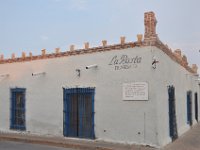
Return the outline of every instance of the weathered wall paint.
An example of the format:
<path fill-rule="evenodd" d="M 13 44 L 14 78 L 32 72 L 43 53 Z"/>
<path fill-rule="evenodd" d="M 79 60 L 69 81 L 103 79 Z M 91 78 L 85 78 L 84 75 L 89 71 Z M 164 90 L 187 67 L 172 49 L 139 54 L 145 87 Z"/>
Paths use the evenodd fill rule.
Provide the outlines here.
<path fill-rule="evenodd" d="M 199 96 L 199 86 L 197 80 L 196 82 L 197 77 L 187 71 L 181 66 L 175 62 L 170 59 L 166 54 L 161 52 L 159 49 L 155 48 L 153 51 L 154 54 L 159 61 L 159 62 L 153 76 L 154 76 L 155 80 L 155 84 L 157 84 L 157 117 L 158 133 L 159 133 L 158 137 L 159 145 L 165 145 L 171 141 L 171 139 L 169 136 L 169 124 L 168 103 L 168 99 L 167 86 L 172 85 L 175 87 L 176 110 L 176 114 L 178 133 L 179 136 L 186 132 L 190 127 L 187 123 L 187 98 L 186 93 L 191 90 L 192 91 L 192 95 L 193 125 L 197 123 L 195 120 L 195 115 L 194 94 L 197 91 Z"/>
<path fill-rule="evenodd" d="M 186 111 L 185 104 L 186 89 L 196 90 L 192 77 L 184 68 L 174 62 L 160 50 L 154 47 L 137 47 L 116 51 L 99 52 L 91 54 L 48 59 L 17 63 L 5 64 L 0 65 L 0 74 L 9 73 L 9 77 L 0 79 L 0 130 L 9 131 L 10 119 L 10 88 L 17 87 L 21 87 L 26 88 L 26 122 L 27 132 L 45 135 L 50 135 L 63 136 L 63 87 L 95 87 L 95 134 L 97 139 L 125 143 L 130 143 L 147 144 L 157 146 L 163 145 L 170 142 L 169 134 L 168 111 L 168 100 L 167 85 L 174 85 L 176 89 L 178 128 L 180 134 L 184 132 L 189 128 L 184 119 L 183 115 Z M 122 84 L 130 82 L 147 82 L 149 86 L 149 101 L 124 101 L 122 98 Z M 152 69 L 152 60 L 155 55 L 159 58 L 159 62 L 156 69 Z M 85 69 L 85 66 L 97 64 L 98 68 Z M 46 75 L 34 76 L 31 75 L 37 72 L 46 72 Z M 80 69 L 80 77 L 77 76 L 76 69 Z"/>

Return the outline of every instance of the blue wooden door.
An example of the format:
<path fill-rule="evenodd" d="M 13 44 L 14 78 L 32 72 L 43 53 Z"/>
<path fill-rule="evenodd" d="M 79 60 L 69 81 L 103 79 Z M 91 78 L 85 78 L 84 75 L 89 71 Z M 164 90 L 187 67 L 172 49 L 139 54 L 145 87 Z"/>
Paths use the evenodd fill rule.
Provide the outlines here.
<path fill-rule="evenodd" d="M 172 142 L 173 141 L 178 138 L 177 126 L 176 115 L 176 110 L 175 95 L 175 88 L 173 86 L 169 86 L 168 88 L 169 104 L 169 125 L 170 137 L 172 138 Z"/>
<path fill-rule="evenodd" d="M 76 89 L 66 89 L 68 90 L 64 90 L 64 117 L 63 115 L 64 119 L 64 135 L 66 136 L 73 137 L 77 137 L 78 131 L 78 104 L 77 93 Z"/>
<path fill-rule="evenodd" d="M 95 88 L 71 88 L 69 89 L 64 89 L 64 116 L 63 114 L 64 122 L 63 126 L 64 128 L 64 136 L 73 137 L 85 138 L 94 139 L 94 92 Z"/>
<path fill-rule="evenodd" d="M 195 93 L 195 118 L 198 123 L 198 95 L 199 94 Z"/>
<path fill-rule="evenodd" d="M 86 88 L 78 88 L 78 101 L 79 107 L 78 111 L 79 119 L 79 135 L 77 135 L 81 138 L 89 138 L 93 139 L 94 137 L 94 89 Z"/>
<path fill-rule="evenodd" d="M 187 93 L 187 123 L 191 126 L 193 124 L 192 115 L 192 93 L 193 92 L 189 91 Z"/>

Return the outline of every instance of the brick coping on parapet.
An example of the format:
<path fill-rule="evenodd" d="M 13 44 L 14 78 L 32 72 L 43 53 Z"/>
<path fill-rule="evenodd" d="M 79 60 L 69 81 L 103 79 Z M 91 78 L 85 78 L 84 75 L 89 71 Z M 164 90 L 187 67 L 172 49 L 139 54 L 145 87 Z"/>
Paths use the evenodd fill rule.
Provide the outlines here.
<path fill-rule="evenodd" d="M 147 46 L 154 46 L 160 49 L 169 56 L 172 60 L 176 62 L 182 66 L 188 71 L 191 73 L 196 75 L 197 73 L 198 68 L 196 64 L 193 64 L 191 68 L 188 65 L 187 58 L 185 55 L 181 56 L 181 50 L 175 50 L 173 53 L 172 51 L 168 46 L 162 43 L 159 39 L 157 34 L 156 33 L 156 27 L 157 21 L 154 12 L 150 11 L 151 12 L 146 12 L 144 15 L 144 21 L 145 29 L 144 40 L 142 39 L 143 37 L 142 33 L 137 35 L 137 40 L 136 42 L 132 42 L 126 43 L 125 41 L 126 37 L 124 36 L 120 37 L 121 42 L 120 43 L 120 44 L 111 45 L 107 45 L 107 40 L 103 40 L 102 42 L 103 46 L 97 47 L 89 48 L 89 44 L 87 41 L 85 44 L 85 48 L 76 50 L 74 49 L 74 45 L 70 45 L 70 51 L 62 52 L 61 53 L 59 48 L 56 48 L 56 49 L 55 53 L 47 54 L 46 53 L 46 49 L 42 49 L 42 54 L 37 56 L 33 56 L 30 52 L 28 57 L 27 57 L 25 52 L 22 52 L 22 57 L 16 58 L 15 59 L 15 54 L 12 54 L 12 58 L 10 59 L 4 59 L 3 55 L 0 56 L 0 64 L 10 63 L 19 62 L 25 62 L 34 60 L 45 59 L 60 57 L 76 55 L 92 53 L 105 51 L 118 50 L 130 48 L 138 46 L 138 47 Z"/>
<path fill-rule="evenodd" d="M 12 58 L 0 60 L 0 64 L 12 63 L 19 62 L 24 62 L 37 60 L 46 59 L 56 58 L 60 57 L 77 55 L 94 53 L 98 52 L 102 52 L 114 50 L 121 50 L 129 48 L 137 47 L 154 46 L 160 49 L 169 56 L 172 60 L 176 62 L 182 66 L 188 71 L 191 73 L 196 74 L 197 74 L 197 71 L 192 68 L 188 66 L 187 59 L 186 57 L 186 60 L 184 60 L 176 55 L 168 46 L 164 44 L 160 41 L 158 40 L 154 40 L 156 41 L 144 42 L 131 42 L 120 44 L 109 45 L 97 47 L 82 49 L 73 50 L 64 52 L 59 52 L 48 54 L 46 54 L 46 51 L 44 54 L 35 56 L 29 56 L 14 58 Z"/>
<path fill-rule="evenodd" d="M 156 40 L 153 44 L 153 46 L 157 47 L 158 48 L 164 52 L 166 54 L 174 61 L 183 67 L 189 72 L 193 74 L 198 75 L 197 72 L 198 67 L 197 66 L 196 64 L 193 64 L 192 67 L 188 66 L 187 58 L 184 54 L 182 57 L 180 55 L 182 54 L 178 55 L 177 56 L 176 52 L 177 51 L 173 52 L 172 51 L 167 45 L 163 44 L 160 40 Z"/>
<path fill-rule="evenodd" d="M 84 49 L 80 49 L 63 52 L 55 53 L 46 54 L 46 51 L 45 54 L 34 56 L 28 56 L 24 57 L 12 58 L 0 60 L 0 64 L 10 63 L 21 62 L 32 61 L 34 60 L 47 59 L 60 57 L 69 56 L 85 54 L 100 52 L 115 50 L 119 50 L 123 49 L 132 48 L 136 46 L 140 46 L 143 44 L 141 43 L 139 44 L 135 42 L 128 42 L 130 43 L 118 44 L 117 44 L 105 46 L 96 47 Z"/>

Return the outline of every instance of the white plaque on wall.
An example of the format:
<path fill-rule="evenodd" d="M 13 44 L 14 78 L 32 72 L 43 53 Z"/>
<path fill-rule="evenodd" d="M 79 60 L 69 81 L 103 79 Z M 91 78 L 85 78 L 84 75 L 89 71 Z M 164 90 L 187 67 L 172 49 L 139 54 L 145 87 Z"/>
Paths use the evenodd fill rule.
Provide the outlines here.
<path fill-rule="evenodd" d="M 148 100 L 148 83 L 146 82 L 134 82 L 130 83 L 123 83 L 123 100 Z"/>

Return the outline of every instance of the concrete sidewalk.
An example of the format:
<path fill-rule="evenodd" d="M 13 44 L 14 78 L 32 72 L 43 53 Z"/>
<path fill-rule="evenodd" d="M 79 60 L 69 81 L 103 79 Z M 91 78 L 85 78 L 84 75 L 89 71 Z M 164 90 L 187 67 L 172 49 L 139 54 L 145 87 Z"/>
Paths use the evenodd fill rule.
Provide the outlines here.
<path fill-rule="evenodd" d="M 200 124 L 198 124 L 194 126 L 193 125 L 192 129 L 187 132 L 180 137 L 175 141 L 174 142 L 169 144 L 163 148 L 161 149 L 164 150 L 200 150 Z"/>
<path fill-rule="evenodd" d="M 95 140 L 91 140 L 77 139 L 61 137 L 57 137 L 41 136 L 28 134 L 18 133 L 0 133 L 0 141 L 14 141 L 25 142 L 35 144 L 42 144 L 46 145 L 62 147 L 69 148 L 85 150 L 158 150 L 158 149 L 147 146 L 131 145 L 119 144 L 100 141 Z M 200 124 L 198 124 L 194 126 L 193 125 L 192 129 L 187 132 L 180 137 L 175 141 L 160 149 L 161 150 L 200 150 Z"/>
<path fill-rule="evenodd" d="M 85 150 L 154 150 L 156 149 L 148 146 L 132 145 L 119 144 L 106 142 L 93 140 L 75 139 L 60 137 L 54 137 L 40 136 L 28 134 L 23 134 L 15 133 L 17 134 L 9 133 L 1 133 L 0 136 L 0 141 L 14 141 L 25 142 L 35 144 L 42 144 L 46 145 L 62 147 L 69 148 Z"/>

